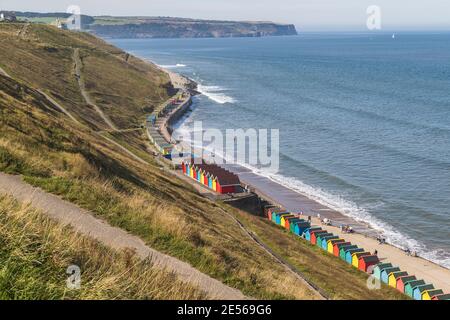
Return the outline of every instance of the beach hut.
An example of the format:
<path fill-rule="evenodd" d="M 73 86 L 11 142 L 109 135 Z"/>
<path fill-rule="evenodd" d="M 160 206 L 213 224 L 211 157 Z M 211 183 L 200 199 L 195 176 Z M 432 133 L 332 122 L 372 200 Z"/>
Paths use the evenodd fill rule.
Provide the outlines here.
<path fill-rule="evenodd" d="M 285 228 L 286 228 L 286 223 L 287 219 L 291 218 L 295 218 L 296 216 L 292 214 L 288 214 L 290 215 L 285 215 L 281 217 L 280 221 L 280 225 Z"/>
<path fill-rule="evenodd" d="M 450 300 L 450 294 L 439 294 L 441 295 L 436 295 L 432 297 L 432 300 Z"/>
<path fill-rule="evenodd" d="M 293 234 L 295 231 L 295 224 L 299 222 L 304 222 L 304 220 L 297 217 L 293 217 L 295 218 L 288 219 L 287 223 L 286 221 L 286 226 L 285 226 L 287 230 L 291 231 Z"/>
<path fill-rule="evenodd" d="M 445 293 L 440 289 L 434 289 L 432 290 L 427 290 L 423 292 L 422 293 L 422 300 L 432 300 L 433 297 L 437 295 L 441 295 Z"/>
<path fill-rule="evenodd" d="M 213 190 L 217 192 L 217 179 L 215 176 L 213 179 Z"/>
<path fill-rule="evenodd" d="M 210 174 L 208 174 L 208 187 L 211 189 L 213 189 L 213 176 Z"/>
<path fill-rule="evenodd" d="M 279 211 L 277 212 L 273 212 L 272 215 L 272 222 L 277 223 L 277 220 L 279 216 L 285 214 L 289 214 L 289 212 L 285 211 Z M 281 217 L 280 218 L 281 220 Z"/>
<path fill-rule="evenodd" d="M 413 289 L 413 299 L 416 300 L 422 300 L 422 294 L 424 291 L 431 290 L 435 289 L 433 285 L 431 284 L 427 284 L 423 285 L 417 286 Z"/>
<path fill-rule="evenodd" d="M 340 238 L 336 239 L 332 239 L 328 240 L 327 246 L 327 250 L 330 254 L 334 254 L 333 253 L 334 244 L 339 243 L 345 243 L 345 240 Z"/>
<path fill-rule="evenodd" d="M 287 213 L 277 214 L 276 215 L 276 223 L 277 225 L 281 225 L 281 219 L 285 216 L 289 216 L 290 214 L 288 211 Z"/>
<path fill-rule="evenodd" d="M 393 272 L 397 272 L 401 271 L 400 268 L 396 267 L 392 267 L 390 268 L 386 268 L 382 270 L 381 275 L 381 279 L 380 279 L 383 283 L 388 284 L 389 279 L 389 275 Z"/>
<path fill-rule="evenodd" d="M 310 228 L 309 228 L 305 230 L 303 235 L 306 240 L 309 241 L 311 240 L 311 233 L 315 231 L 319 231 L 323 229 L 320 227 L 312 227 Z"/>
<path fill-rule="evenodd" d="M 327 251 L 328 253 L 328 241 L 333 240 L 339 239 L 339 236 L 338 236 L 332 235 L 334 236 L 326 237 L 321 238 L 322 244 L 321 246 L 323 250 Z"/>
<path fill-rule="evenodd" d="M 380 263 L 376 265 L 373 270 L 373 276 L 378 279 L 381 280 L 381 274 L 384 269 L 388 268 L 392 268 L 394 266 L 390 263 Z"/>
<path fill-rule="evenodd" d="M 335 243 L 333 246 L 333 255 L 337 257 L 341 256 L 340 255 L 340 249 L 345 246 L 349 246 L 352 245 L 351 242 L 338 242 L 340 243 Z"/>
<path fill-rule="evenodd" d="M 405 284 L 405 286 L 404 293 L 410 297 L 413 298 L 414 287 L 415 288 L 421 285 L 425 285 L 425 281 L 423 280 L 416 280 L 414 281 L 410 281 Z"/>
<path fill-rule="evenodd" d="M 324 234 L 329 233 L 325 230 L 316 230 L 318 231 L 311 232 L 311 234 L 310 243 L 314 245 L 317 243 L 317 238 L 320 234 Z"/>
<path fill-rule="evenodd" d="M 186 174 L 186 165 L 183 161 L 182 166 L 182 170 L 183 174 Z"/>
<path fill-rule="evenodd" d="M 293 216 L 295 217 L 288 218 L 285 223 L 285 228 L 290 231 L 291 229 L 291 225 L 294 226 L 294 230 L 292 232 L 296 231 L 295 230 L 295 224 L 296 222 L 305 221 L 297 216 Z"/>
<path fill-rule="evenodd" d="M 322 240 L 324 237 L 333 236 L 335 236 L 331 233 L 327 232 L 323 233 L 321 233 L 317 234 L 316 241 L 316 245 L 320 247 L 322 247 Z"/>
<path fill-rule="evenodd" d="M 361 253 L 365 252 L 363 248 L 354 248 L 352 249 L 346 250 L 345 256 L 345 260 L 348 264 L 352 265 L 352 257 L 354 253 Z"/>
<path fill-rule="evenodd" d="M 294 233 L 299 236 L 301 236 L 304 232 L 307 229 L 311 227 L 310 223 L 305 221 L 301 221 L 296 223 L 295 224 L 294 229 Z"/>
<path fill-rule="evenodd" d="M 408 274 L 407 272 L 403 272 L 399 271 L 400 272 L 394 272 L 390 274 L 389 273 L 388 280 L 388 285 L 394 288 L 396 288 L 397 283 L 397 279 L 403 276 L 408 276 Z"/>
<path fill-rule="evenodd" d="M 409 276 L 402 276 L 398 278 L 397 277 L 397 282 L 396 286 L 397 290 L 403 293 L 405 293 L 405 286 L 408 282 L 417 280 L 415 276 L 411 276 L 407 275 Z"/>
<path fill-rule="evenodd" d="M 346 259 L 346 251 L 352 249 L 354 249 L 359 248 L 355 245 L 349 245 L 345 246 L 342 246 L 340 249 L 339 255 L 341 259 L 345 261 Z"/>
<path fill-rule="evenodd" d="M 372 274 L 374 267 L 379 263 L 379 259 L 378 256 L 374 255 L 369 255 L 367 256 L 361 256 L 359 259 L 358 265 L 358 269 L 365 272 L 369 274 Z"/>
<path fill-rule="evenodd" d="M 357 252 L 352 254 L 352 258 L 351 263 L 354 268 L 359 269 L 359 259 L 364 256 L 369 256 L 372 254 L 369 252 Z"/>

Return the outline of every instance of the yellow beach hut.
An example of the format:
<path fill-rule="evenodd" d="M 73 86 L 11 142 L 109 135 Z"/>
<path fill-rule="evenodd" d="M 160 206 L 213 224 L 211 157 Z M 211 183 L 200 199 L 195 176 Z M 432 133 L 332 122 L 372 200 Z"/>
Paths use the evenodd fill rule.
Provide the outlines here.
<path fill-rule="evenodd" d="M 363 257 L 361 256 L 367 256 L 372 254 L 369 252 L 356 252 L 352 254 L 352 266 L 358 269 L 359 267 L 359 258 Z"/>
<path fill-rule="evenodd" d="M 217 178 L 215 177 L 213 177 L 213 190 L 217 192 Z"/>
<path fill-rule="evenodd" d="M 423 292 L 422 293 L 422 300 L 432 300 L 433 297 L 437 295 L 440 295 L 444 293 L 442 290 L 438 289 L 435 289 L 431 290 L 427 290 Z"/>
<path fill-rule="evenodd" d="M 330 239 L 332 240 L 328 240 L 327 247 L 327 251 L 332 254 L 334 253 L 334 245 L 338 243 L 343 243 L 346 241 L 343 239 Z"/>
<path fill-rule="evenodd" d="M 295 217 L 295 215 L 289 214 L 290 215 L 285 215 L 281 217 L 281 221 L 280 225 L 285 228 L 286 220 L 288 218 Z"/>
<path fill-rule="evenodd" d="M 397 288 L 397 279 L 404 276 L 408 276 L 408 274 L 407 272 L 403 272 L 399 271 L 400 272 L 393 272 L 389 274 L 388 281 L 388 285 L 394 288 Z"/>

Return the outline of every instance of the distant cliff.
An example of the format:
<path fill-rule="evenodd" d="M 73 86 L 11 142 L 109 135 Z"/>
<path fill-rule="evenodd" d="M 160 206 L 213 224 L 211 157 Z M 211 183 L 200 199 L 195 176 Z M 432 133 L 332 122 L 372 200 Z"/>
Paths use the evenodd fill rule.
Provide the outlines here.
<path fill-rule="evenodd" d="M 296 27 L 291 24 L 279 24 L 271 22 L 227 21 L 205 20 L 165 17 L 125 17 L 103 16 L 93 16 L 81 15 L 81 21 L 82 29 L 89 31 L 103 38 L 208 38 L 231 37 L 255 37 L 274 36 L 297 35 Z M 19 20 L 45 24 L 49 24 L 53 22 L 57 19 L 67 19 L 71 14 L 57 12 L 53 13 L 19 12 L 9 12 L 14 14 Z"/>
<path fill-rule="evenodd" d="M 273 36 L 298 35 L 294 25 L 284 24 L 278 24 L 270 22 L 244 22 L 222 21 L 199 20 L 176 18 L 125 18 L 103 17 L 96 17 L 95 22 L 88 27 L 90 31 L 99 36 L 109 38 L 204 38 L 235 37 L 256 37 Z"/>

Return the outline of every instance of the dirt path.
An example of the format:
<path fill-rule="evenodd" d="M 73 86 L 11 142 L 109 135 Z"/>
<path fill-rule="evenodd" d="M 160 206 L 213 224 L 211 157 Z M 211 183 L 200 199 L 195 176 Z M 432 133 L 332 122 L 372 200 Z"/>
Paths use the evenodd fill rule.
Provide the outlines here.
<path fill-rule="evenodd" d="M 37 91 L 42 95 L 55 107 L 65 114 L 73 121 L 78 124 L 81 124 L 69 111 L 57 102 L 51 97 L 40 89 L 34 89 Z M 7 72 L 0 67 L 0 74 L 1 74 L 9 78 L 13 79 Z"/>
<path fill-rule="evenodd" d="M 239 290 L 227 286 L 219 281 L 208 276 L 202 273 L 188 264 L 177 259 L 161 253 L 149 247 L 139 238 L 129 234 L 124 230 L 114 227 L 95 217 L 90 213 L 80 208 L 69 202 L 63 200 L 56 196 L 49 194 L 31 186 L 21 180 L 19 176 L 6 175 L 0 172 L 0 193 L 9 195 L 21 202 L 30 203 L 33 207 L 46 213 L 48 216 L 64 225 L 70 225 L 77 232 L 95 239 L 108 246 L 118 250 L 122 250 L 128 248 L 134 250 L 139 257 L 143 259 L 149 258 L 155 266 L 164 269 L 177 275 L 180 280 L 198 287 L 207 293 L 210 299 L 247 299 Z"/>
<path fill-rule="evenodd" d="M 73 58 L 75 66 L 75 75 L 82 95 L 85 101 L 88 105 L 92 106 L 104 121 L 113 131 L 118 131 L 118 129 L 115 125 L 109 118 L 92 100 L 87 92 L 85 87 L 85 83 L 84 79 L 82 75 L 82 61 L 79 52 L 79 48 L 74 48 Z"/>

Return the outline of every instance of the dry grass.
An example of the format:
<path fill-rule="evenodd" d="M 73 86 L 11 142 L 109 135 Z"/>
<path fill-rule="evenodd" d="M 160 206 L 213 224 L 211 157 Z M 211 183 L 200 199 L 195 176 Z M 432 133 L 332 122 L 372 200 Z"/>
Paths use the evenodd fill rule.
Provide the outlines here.
<path fill-rule="evenodd" d="M 233 220 L 223 215 L 216 205 L 196 194 L 182 182 L 167 175 L 155 165 L 144 165 L 131 158 L 115 146 L 90 131 L 71 123 L 60 113 L 52 110 L 30 87 L 0 76 L 0 123 L 0 145 L 5 156 L 0 159 L 0 170 L 23 175 L 25 180 L 94 212 L 99 217 L 142 238 L 145 242 L 156 249 L 185 261 L 201 271 L 253 297 L 270 299 L 275 298 L 311 298 L 312 294 L 293 276 L 289 274 L 257 245 L 243 233 Z M 279 285 L 282 280 L 288 285 Z"/>
<path fill-rule="evenodd" d="M 103 246 L 97 242 L 73 232 L 69 227 L 63 227 L 26 205 L 15 202 L 11 198 L 0 196 L 0 299 L 188 299 L 201 299 L 206 297 L 201 291 L 177 280 L 175 276 L 162 270 L 156 269 L 148 262 L 139 260 L 130 252 L 117 252 Z M 77 290 L 67 290 L 66 281 L 67 277 L 66 270 L 70 265 L 77 265 L 81 270 L 81 288 Z"/>

